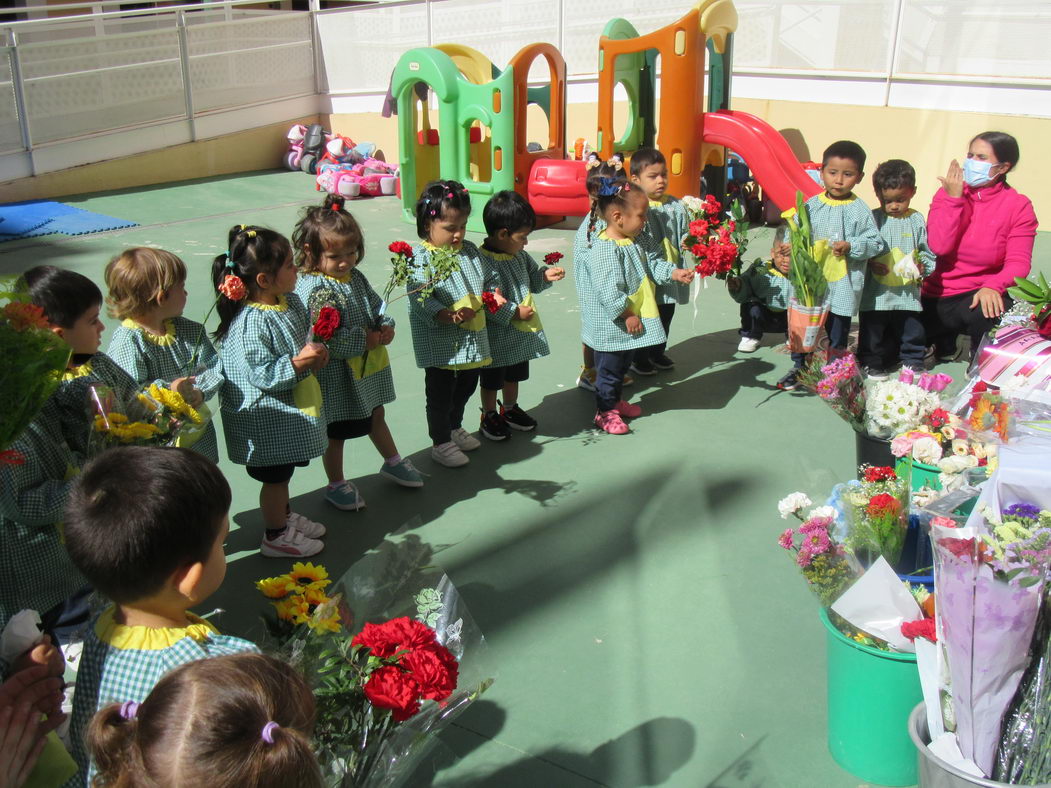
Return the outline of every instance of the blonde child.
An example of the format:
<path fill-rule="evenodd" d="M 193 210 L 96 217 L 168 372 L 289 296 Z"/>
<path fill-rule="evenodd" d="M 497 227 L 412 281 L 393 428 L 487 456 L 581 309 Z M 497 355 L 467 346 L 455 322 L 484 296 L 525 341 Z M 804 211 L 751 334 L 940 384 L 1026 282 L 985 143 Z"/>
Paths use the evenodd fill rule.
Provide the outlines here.
<path fill-rule="evenodd" d="M 922 372 L 926 347 L 926 336 L 921 315 L 920 287 L 923 278 L 934 272 L 936 258 L 927 243 L 927 230 L 923 215 L 909 207 L 916 192 L 914 168 L 904 160 L 890 160 L 880 164 L 873 175 L 873 186 L 881 207 L 872 212 L 886 249 L 882 255 L 870 260 L 861 302 L 859 323 L 858 362 L 871 377 L 879 377 L 899 364 Z"/>
<path fill-rule="evenodd" d="M 659 247 L 659 256 L 681 269 L 688 267 L 680 251 L 680 244 L 688 232 L 689 219 L 686 210 L 678 198 L 666 193 L 668 181 L 668 170 L 665 158 L 661 152 L 653 148 L 642 148 L 633 153 L 630 160 L 631 183 L 643 190 L 649 201 L 646 230 Z M 658 312 L 666 337 L 670 337 L 670 327 L 677 304 L 687 304 L 689 300 L 689 288 L 684 284 L 672 281 L 658 286 L 656 291 Z M 654 375 L 659 370 L 670 370 L 675 364 L 665 353 L 667 340 L 636 352 L 631 369 L 638 375 Z"/>
<path fill-rule="evenodd" d="M 114 330 L 107 352 L 141 387 L 156 383 L 177 392 L 194 408 L 217 395 L 223 382 L 218 355 L 205 334 L 204 326 L 182 316 L 186 303 L 186 269 L 182 260 L 172 253 L 159 249 L 139 247 L 126 250 L 110 262 L 105 269 L 105 279 L 109 292 L 107 300 L 111 314 L 121 322 Z M 218 462 L 218 446 L 214 426 L 210 421 L 201 435 L 192 445 L 193 449 Z"/>
<path fill-rule="evenodd" d="M 221 342 L 220 352 L 225 380 L 219 397 L 229 460 L 245 466 L 249 476 L 261 483 L 260 506 L 266 529 L 260 553 L 269 557 L 305 557 L 321 552 L 325 527 L 289 510 L 289 483 L 295 468 L 322 454 L 326 445 L 320 387 L 314 374 L 328 363 L 328 351 L 324 344 L 311 342 L 311 322 L 304 304 L 294 292 L 297 276 L 288 239 L 269 229 L 239 225 L 230 229 L 227 254 L 219 255 L 213 263 L 213 280 L 219 296 L 217 311 L 221 320 L 214 337 Z"/>
<path fill-rule="evenodd" d="M 591 246 L 583 264 L 577 266 L 577 281 L 582 307 L 582 340 L 595 350 L 597 411 L 593 422 L 609 434 L 624 434 L 630 431 L 622 419 L 639 417 L 643 409 L 622 399 L 623 378 L 636 351 L 666 340 L 657 307 L 654 285 L 671 281 L 690 283 L 694 271 L 679 269 L 661 258 L 658 250 L 636 240 L 646 226 L 648 199 L 641 189 L 631 186 L 620 171 L 605 165 L 590 174 L 586 185 L 594 200 L 591 214 L 588 218 L 588 239 Z M 599 219 L 605 222 L 605 229 L 591 236 Z"/>
<path fill-rule="evenodd" d="M 865 152 L 856 142 L 844 140 L 833 143 L 824 151 L 821 172 L 824 191 L 808 200 L 806 204 L 811 224 L 812 241 L 827 241 L 830 254 L 824 262 L 824 272 L 827 280 L 830 311 L 825 326 L 829 341 L 829 356 L 846 354 L 852 318 L 857 314 L 869 259 L 882 253 L 883 243 L 869 207 L 853 193 L 853 188 L 864 178 Z M 807 353 L 792 353 L 794 368 L 777 383 L 778 388 L 789 391 L 797 387 L 797 370 L 805 363 Z"/>
<path fill-rule="evenodd" d="M 497 274 L 500 282 L 498 294 L 501 309 L 513 309 L 513 318 L 508 325 L 493 320 L 487 326 L 493 361 L 491 365 L 483 368 L 480 375 L 482 408 L 481 433 L 491 440 L 503 440 L 510 436 L 512 430 L 533 431 L 538 423 L 518 405 L 519 384 L 529 378 L 529 360 L 549 355 L 549 347 L 533 301 L 533 294 L 541 292 L 566 276 L 563 268 L 551 266 L 540 267 L 525 250 L 529 234 L 536 225 L 535 213 L 527 201 L 514 190 L 497 192 L 487 203 L 482 215 L 487 235 L 480 250 L 481 256 Z"/>
<path fill-rule="evenodd" d="M 183 663 L 226 654 L 258 651 L 251 642 L 219 634 L 211 624 L 188 611 L 202 604 L 220 587 L 227 569 L 223 546 L 229 530 L 230 488 L 218 467 L 204 456 L 187 449 L 127 446 L 107 450 L 85 468 L 70 496 L 66 517 L 66 544 L 73 561 L 99 592 L 114 603 L 97 617 L 88 631 L 78 669 L 70 732 L 80 772 L 78 784 L 90 784 L 94 768 L 84 747 L 84 733 L 97 710 L 111 704 L 142 703 L 164 674 Z"/>
<path fill-rule="evenodd" d="M 394 319 L 380 313 L 382 302 L 359 267 L 365 251 L 363 234 L 355 218 L 344 209 L 344 198 L 330 194 L 322 206 L 307 208 L 291 236 L 300 273 L 295 291 L 315 320 L 325 305 L 338 309 L 341 319 L 332 339 L 327 342 L 331 362 L 317 374 L 325 404 L 328 444 L 322 459 L 329 482 L 325 500 L 340 510 L 358 510 L 366 504 L 354 485 L 344 477 L 344 441 L 368 435 L 384 460 L 379 473 L 404 487 L 422 487 L 423 479 L 410 460 L 401 458 L 385 419 L 384 405 L 396 399 L 387 348 L 394 336 Z"/>
<path fill-rule="evenodd" d="M 415 208 L 417 233 L 422 242 L 413 248 L 413 275 L 408 283 L 410 324 L 417 366 L 425 370 L 426 413 L 433 461 L 448 467 L 461 467 L 470 461 L 464 452 L 477 449 L 481 443 L 462 427 L 464 410 L 478 383 L 480 367 L 490 365 L 491 359 L 482 294 L 499 286 L 497 275 L 482 260 L 476 246 L 463 238 L 471 208 L 469 192 L 457 181 L 441 180 L 428 184 L 422 191 Z M 432 262 L 437 255 L 456 254 L 459 270 L 435 283 Z M 504 307 L 491 318 L 506 323 L 511 319 L 511 310 Z M 417 290 L 431 287 L 430 294 L 415 295 Z"/>
<path fill-rule="evenodd" d="M 265 785 L 269 788 L 320 788 L 324 784 L 311 745 L 315 716 L 315 698 L 303 678 L 286 664 L 270 656 L 245 654 L 218 657 L 182 665 L 164 676 L 142 702 L 112 703 L 99 711 L 88 730 L 87 742 L 104 785 L 123 786 L 200 785 L 212 788 L 236 788 Z"/>

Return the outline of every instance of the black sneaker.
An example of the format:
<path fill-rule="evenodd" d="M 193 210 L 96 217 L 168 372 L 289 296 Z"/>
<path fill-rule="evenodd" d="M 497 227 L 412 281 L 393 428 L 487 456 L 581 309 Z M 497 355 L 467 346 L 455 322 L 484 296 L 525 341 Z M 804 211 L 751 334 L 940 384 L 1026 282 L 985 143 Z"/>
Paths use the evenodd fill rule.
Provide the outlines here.
<path fill-rule="evenodd" d="M 656 375 L 656 369 L 649 359 L 636 357 L 630 366 L 630 370 L 634 372 L 638 375 L 647 376 L 651 376 Z"/>
<path fill-rule="evenodd" d="M 675 365 L 673 360 L 663 353 L 649 359 L 652 366 L 659 370 L 668 370 L 673 369 Z"/>
<path fill-rule="evenodd" d="M 776 383 L 776 387 L 781 390 L 788 391 L 796 390 L 798 384 L 797 377 L 797 370 L 792 370 Z"/>
<path fill-rule="evenodd" d="M 512 429 L 522 431 L 533 431 L 537 426 L 538 422 L 516 404 L 510 408 L 506 408 L 501 404 L 500 416 L 502 417 L 506 425 Z"/>
<path fill-rule="evenodd" d="M 487 438 L 494 441 L 500 441 L 505 440 L 510 437 L 511 433 L 507 423 L 504 419 L 497 411 L 482 412 L 480 429 L 481 433 Z"/>

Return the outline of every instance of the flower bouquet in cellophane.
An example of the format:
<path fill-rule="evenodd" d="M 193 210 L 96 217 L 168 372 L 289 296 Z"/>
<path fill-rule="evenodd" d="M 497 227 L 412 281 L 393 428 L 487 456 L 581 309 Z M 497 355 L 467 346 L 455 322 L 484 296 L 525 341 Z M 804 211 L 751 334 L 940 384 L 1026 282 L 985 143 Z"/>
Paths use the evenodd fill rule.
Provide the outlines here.
<path fill-rule="evenodd" d="M 91 435 L 88 442 L 89 454 L 94 455 L 112 446 L 139 445 L 191 447 L 203 434 L 208 420 L 196 409 L 189 405 L 181 395 L 174 391 L 152 383 L 129 402 L 121 402 L 109 387 L 99 384 L 92 384 L 88 388 L 90 402 L 89 407 L 93 413 Z"/>
<path fill-rule="evenodd" d="M 435 742 L 436 734 L 490 686 L 492 679 L 485 664 L 485 641 L 452 583 L 432 561 L 433 550 L 412 535 L 390 539 L 351 567 L 334 586 L 323 567 L 297 563 L 288 575 L 261 580 L 256 585 L 274 604 L 267 626 L 278 654 L 302 671 L 313 688 L 318 707 L 314 744 L 328 786 L 387 787 L 403 785 Z"/>
<path fill-rule="evenodd" d="M 51 331 L 43 309 L 29 302 L 22 280 L 0 279 L 0 302 L 5 302 L 0 310 L 0 355 L 3 359 L 3 368 L 0 374 L 0 410 L 4 415 L 0 423 L 0 463 L 21 463 L 25 460 L 17 452 L 9 451 L 9 446 L 33 419 L 56 387 L 69 361 L 71 350 L 67 343 Z"/>
<path fill-rule="evenodd" d="M 859 478 L 856 484 L 848 485 L 843 496 L 848 522 L 846 544 L 864 566 L 871 566 L 881 555 L 893 568 L 900 559 L 908 527 L 909 505 L 909 486 L 907 480 L 899 478 L 892 467 L 863 466 L 859 467 Z"/>
<path fill-rule="evenodd" d="M 688 233 L 681 241 L 681 248 L 692 255 L 696 272 L 703 278 L 714 276 L 718 279 L 740 276 L 743 256 L 747 247 L 747 232 L 749 225 L 746 220 L 743 205 L 736 199 L 731 205 L 729 218 L 723 217 L 723 204 L 713 195 L 709 194 L 703 200 L 690 196 L 684 197 L 681 201 L 690 219 Z"/>
<path fill-rule="evenodd" d="M 787 218 L 790 236 L 791 258 L 789 277 L 793 287 L 793 295 L 789 303 L 788 316 L 789 339 L 792 352 L 810 353 L 817 344 L 819 333 L 827 318 L 829 307 L 827 300 L 828 284 L 820 259 L 825 251 L 826 241 L 812 242 L 809 216 L 802 192 L 797 192 L 795 213 Z"/>

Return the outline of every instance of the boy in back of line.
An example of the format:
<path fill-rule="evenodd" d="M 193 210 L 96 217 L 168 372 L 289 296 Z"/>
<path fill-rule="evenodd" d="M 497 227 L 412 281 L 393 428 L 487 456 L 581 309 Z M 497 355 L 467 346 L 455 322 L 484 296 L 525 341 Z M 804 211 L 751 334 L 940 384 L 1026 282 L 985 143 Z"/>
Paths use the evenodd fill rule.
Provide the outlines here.
<path fill-rule="evenodd" d="M 787 225 L 781 224 L 776 229 L 771 249 L 770 259 L 764 262 L 756 261 L 738 277 L 727 278 L 727 288 L 732 298 L 740 304 L 741 327 L 739 331 L 741 339 L 737 348 L 738 352 L 751 353 L 758 349 L 764 332 L 787 332 L 787 308 L 791 290 L 791 284 L 788 276 L 790 265 L 790 246 L 785 241 L 787 234 Z"/>
<path fill-rule="evenodd" d="M 100 614 L 88 630 L 77 678 L 70 733 L 80 770 L 73 785 L 90 785 L 94 770 L 84 747 L 84 734 L 95 711 L 113 703 L 143 702 L 163 675 L 180 664 L 219 655 L 259 651 L 253 643 L 219 634 L 215 627 L 188 611 L 202 604 L 220 587 L 226 571 L 224 543 L 229 530 L 230 487 L 218 467 L 204 456 L 189 449 L 128 446 L 107 450 L 87 466 L 71 492 L 66 514 L 66 543 L 72 560 L 90 584 L 115 603 Z"/>

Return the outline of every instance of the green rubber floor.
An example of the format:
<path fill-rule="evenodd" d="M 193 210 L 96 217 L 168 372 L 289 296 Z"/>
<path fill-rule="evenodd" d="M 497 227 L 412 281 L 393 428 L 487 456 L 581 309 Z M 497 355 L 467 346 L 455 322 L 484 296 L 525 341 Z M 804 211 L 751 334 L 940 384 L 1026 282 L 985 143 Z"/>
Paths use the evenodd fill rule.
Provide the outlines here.
<path fill-rule="evenodd" d="M 348 443 L 347 471 L 369 504 L 361 513 L 342 513 L 323 503 L 320 460 L 297 472 L 291 483 L 294 509 L 329 526 L 325 551 L 316 558 L 335 577 L 399 528 L 442 551 L 436 559 L 460 589 L 486 637 L 497 682 L 442 737 L 442 748 L 417 771 L 411 786 L 492 786 L 496 788 L 681 786 L 685 788 L 854 788 L 865 783 L 836 766 L 826 746 L 825 643 L 816 602 L 776 538 L 784 527 L 775 505 L 787 493 L 801 489 L 816 498 L 853 473 L 854 441 L 851 430 L 814 396 L 777 391 L 774 384 L 791 366 L 772 335 L 755 354 L 737 354 L 737 308 L 717 281 L 676 313 L 669 351 L 677 366 L 626 390 L 645 411 L 627 436 L 599 435 L 591 427 L 594 398 L 574 385 L 580 362 L 578 309 L 571 276 L 537 299 L 553 353 L 532 365 L 520 402 L 540 423 L 536 434 L 516 434 L 506 443 L 485 443 L 462 469 L 440 468 L 429 459 L 421 372 L 414 365 L 403 300 L 394 305 L 400 331 L 390 351 L 399 398 L 386 411 L 400 450 L 428 475 L 422 490 L 400 489 L 377 475 L 381 460 L 366 439 Z M 102 285 L 105 262 L 126 246 L 154 244 L 179 254 L 190 268 L 187 316 L 200 320 L 210 305 L 209 268 L 233 224 L 256 222 L 290 234 L 300 207 L 320 200 L 310 177 L 277 171 L 94 195 L 68 200 L 78 207 L 138 222 L 141 226 L 88 236 L 48 236 L 0 245 L 0 273 L 12 273 L 45 262 L 78 270 Z M 220 629 L 250 634 L 266 604 L 251 583 L 289 569 L 289 562 L 259 557 L 258 485 L 225 458 L 221 464 L 234 490 L 228 576 L 206 609 L 221 608 Z M 368 249 L 362 268 L 376 286 L 385 278 L 388 242 L 413 238 L 392 197 L 350 203 L 365 232 Z M 529 238 L 533 255 L 571 250 L 573 230 L 539 230 Z M 1038 238 L 1038 266 L 1051 274 L 1051 238 Z M 759 229 L 749 253 L 766 254 L 771 232 Z"/>

